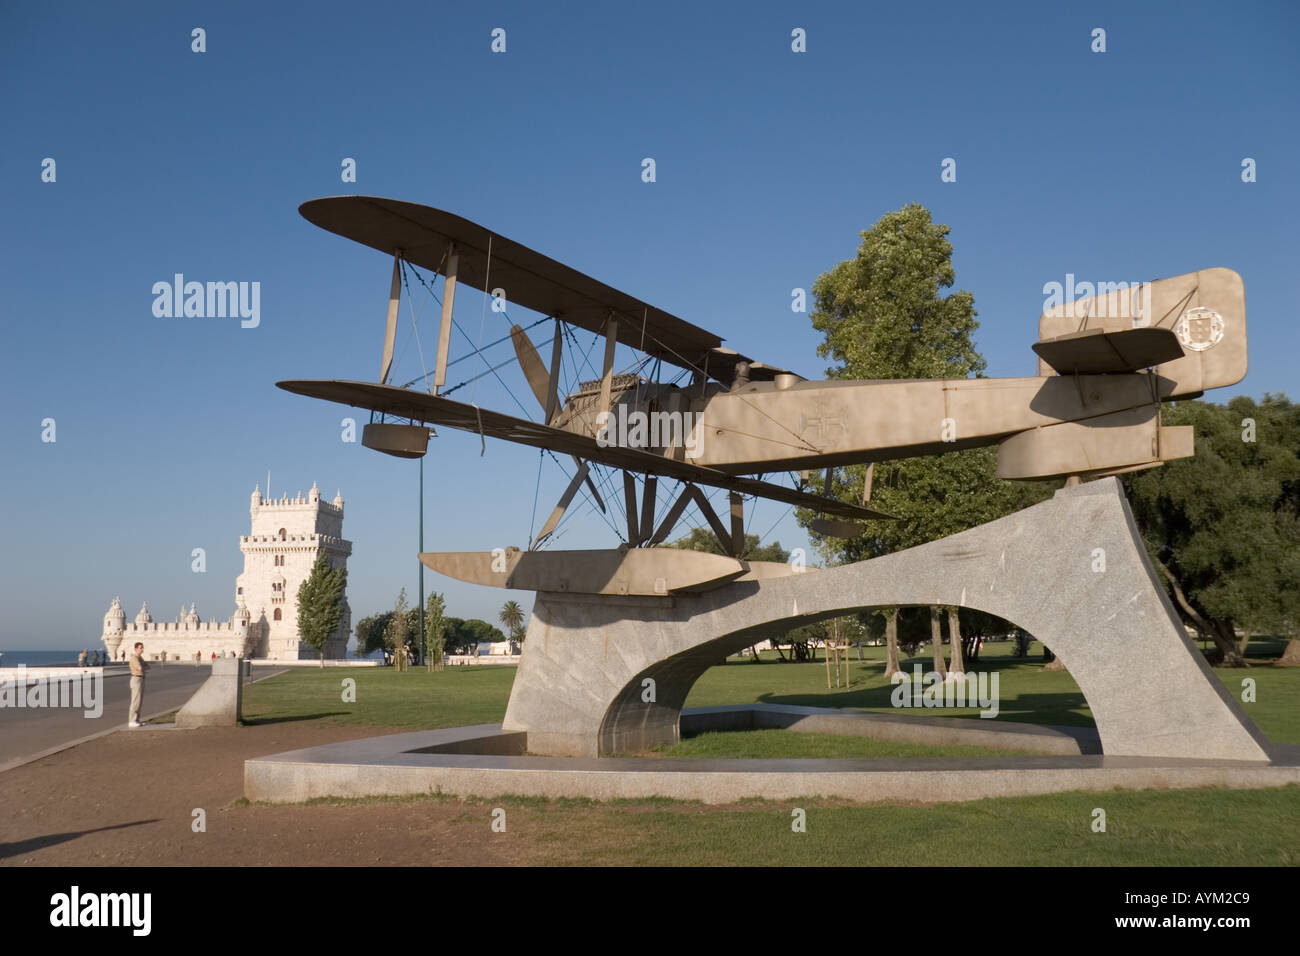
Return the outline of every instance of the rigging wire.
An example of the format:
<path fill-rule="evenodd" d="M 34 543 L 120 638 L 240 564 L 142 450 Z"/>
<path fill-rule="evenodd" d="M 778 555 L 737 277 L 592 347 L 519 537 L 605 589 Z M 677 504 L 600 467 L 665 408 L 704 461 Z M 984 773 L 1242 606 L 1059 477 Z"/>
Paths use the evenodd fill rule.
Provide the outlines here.
<path fill-rule="evenodd" d="M 486 326 L 486 293 L 481 308 L 480 334 L 478 345 L 453 317 L 452 323 L 469 344 L 472 351 L 446 364 L 449 366 L 478 356 L 485 370 L 447 389 L 443 394 L 449 394 L 486 376 L 492 374 L 506 391 L 527 419 L 531 420 L 528 410 L 496 371 L 518 361 L 517 356 L 493 366 L 487 366 L 485 351 L 511 338 L 509 333 L 483 346 L 482 341 Z M 615 488 L 611 469 L 594 462 L 589 462 L 589 473 L 598 489 L 604 492 L 603 498 L 611 503 L 620 511 L 626 525 L 627 511 L 620 489 Z M 651 361 L 655 362 L 655 375 L 662 374 L 662 355 L 646 353 L 644 349 L 648 313 L 643 312 L 641 348 L 634 350 L 642 353 L 619 373 L 638 375 L 636 399 L 640 399 L 641 389 L 640 374 Z M 412 380 L 401 387 L 409 387 L 422 380 L 427 386 L 429 375 L 424 359 L 418 329 L 418 318 L 414 305 L 414 298 L 409 281 L 407 264 L 403 261 L 401 265 L 403 282 L 408 295 L 408 307 L 412 317 L 412 329 L 421 363 L 423 375 Z M 582 369 L 575 356 L 582 349 L 568 323 L 560 322 L 561 334 L 572 347 L 561 352 L 572 366 L 574 376 L 580 381 Z M 536 509 L 540 495 L 541 461 L 544 453 L 549 455 L 563 474 L 571 480 L 572 476 L 549 449 L 541 449 L 539 455 L 539 465 L 529 532 L 530 544 L 535 527 Z M 623 533 L 612 521 L 608 513 L 599 509 L 593 498 L 584 487 L 583 495 L 588 510 L 581 512 L 582 517 L 595 510 L 620 539 L 626 540 Z M 691 370 L 704 371 L 672 349 L 664 345 L 650 333 L 651 340 L 682 360 L 685 365 L 668 384 L 677 385 Z M 656 508 L 663 508 L 662 514 L 666 514 L 675 500 L 675 496 L 664 486 L 656 486 Z M 600 336 L 593 332 L 591 341 L 585 351 L 581 351 L 581 362 L 594 377 L 596 373 L 590 359 L 590 354 Z M 547 540 L 552 544 L 557 538 L 563 526 L 580 513 L 577 509 L 568 509 Z M 440 306 L 441 299 L 414 266 L 410 266 L 409 272 Z M 701 527 L 707 520 L 694 501 L 690 502 L 683 512 L 683 517 L 693 514 L 697 516 L 698 522 L 694 527 Z M 545 316 L 526 326 L 525 331 L 550 320 L 551 316 Z M 645 490 L 644 476 L 633 473 L 633 480 L 640 483 L 642 496 Z M 757 496 L 751 498 L 749 524 L 757 508 Z M 773 524 L 768 533 L 793 509 L 791 505 Z M 715 498 L 720 489 L 714 488 L 709 499 L 710 505 L 716 507 Z M 403 346 L 402 357 L 411 340 L 409 336 Z M 477 410 L 477 405 L 472 401 L 477 389 L 476 385 L 471 394 L 471 402 Z M 553 344 L 553 336 L 541 345 Z M 652 533 L 654 529 L 642 529 L 643 533 Z M 490 271 L 490 237 L 488 267 Z M 751 402 L 746 401 L 747 405 L 754 407 Z M 506 313 L 505 317 L 508 322 L 510 318 Z M 761 410 L 755 409 L 768 418 Z"/>

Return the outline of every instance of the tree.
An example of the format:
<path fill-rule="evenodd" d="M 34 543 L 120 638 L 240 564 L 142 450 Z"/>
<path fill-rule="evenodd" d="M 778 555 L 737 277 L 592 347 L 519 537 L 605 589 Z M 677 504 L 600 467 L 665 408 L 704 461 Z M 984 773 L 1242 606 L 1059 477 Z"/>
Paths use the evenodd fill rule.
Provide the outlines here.
<path fill-rule="evenodd" d="M 777 540 L 767 545 L 760 546 L 758 535 L 746 533 L 742 559 L 749 561 L 769 561 L 787 564 L 791 555 Z M 662 546 L 713 554 L 726 554 L 716 536 L 709 530 L 702 528 L 693 528 L 687 535 Z M 785 660 L 780 648 L 781 639 L 773 637 L 772 645 L 780 658 Z M 763 663 L 756 648 L 753 644 L 750 648 L 753 663 Z"/>
<path fill-rule="evenodd" d="M 359 620 L 355 626 L 355 631 L 357 639 L 356 656 L 361 657 L 367 657 L 375 651 L 386 649 L 385 638 L 385 633 L 392 616 L 392 611 L 379 614 L 368 616 Z"/>
<path fill-rule="evenodd" d="M 871 229 L 863 232 L 857 255 L 818 277 L 813 286 L 815 307 L 811 317 L 813 326 L 825 335 L 818 354 L 837 363 L 827 370 L 828 377 L 859 380 L 952 378 L 980 377 L 987 364 L 974 345 L 973 334 L 978 327 L 973 295 L 964 289 L 942 297 L 939 292 L 954 285 L 949 226 L 933 223 L 929 211 L 916 203 L 884 215 Z M 812 542 L 829 563 L 841 564 L 880 556 L 963 531 L 1036 503 L 1052 494 L 1046 484 L 1009 482 L 996 477 L 996 452 L 990 448 L 978 448 L 946 454 L 878 463 L 873 470 L 872 506 L 896 516 L 898 520 L 872 522 L 859 538 L 826 538 L 809 531 Z M 867 473 L 865 464 L 835 470 L 831 493 L 842 500 L 861 501 Z M 797 518 L 805 528 L 817 517 L 815 512 L 799 508 Z M 961 608 L 962 621 L 978 613 Z M 889 633 L 911 620 L 896 620 Z M 891 661 L 897 658 L 897 648 L 890 642 Z"/>
<path fill-rule="evenodd" d="M 427 670 L 442 670 L 444 666 L 444 646 L 448 620 L 445 615 L 445 598 L 439 593 L 431 592 L 428 598 L 425 611 L 424 653 Z"/>
<path fill-rule="evenodd" d="M 404 671 L 406 667 L 406 645 L 410 622 L 406 599 L 405 589 L 403 587 L 400 592 L 391 618 L 385 631 L 385 645 L 393 654 L 394 665 L 398 671 Z"/>
<path fill-rule="evenodd" d="M 300 585 L 297 596 L 298 612 L 298 636 L 301 643 L 318 651 L 323 669 L 325 643 L 338 628 L 343 614 L 343 597 L 346 586 L 347 573 L 344 567 L 334 568 L 329 564 L 326 554 L 322 551 L 318 556 L 309 575 Z"/>
<path fill-rule="evenodd" d="M 1245 649 L 1251 632 L 1278 634 L 1291 639 L 1288 651 L 1300 654 L 1295 629 L 1300 619 L 1300 431 L 1300 408 L 1281 394 L 1266 394 L 1260 402 L 1241 395 L 1222 405 L 1196 400 L 1166 405 L 1161 423 L 1192 425 L 1195 430 L 1195 457 L 1172 461 L 1160 468 L 1125 476 L 1124 483 L 1150 558 L 1169 588 L 1175 605 L 1186 622 L 1213 643 L 1223 663 L 1245 667 Z"/>
<path fill-rule="evenodd" d="M 464 620 L 455 617 L 446 619 L 446 646 L 451 653 L 462 654 L 475 652 L 479 643 L 495 643 L 505 641 L 505 635 L 497 628 L 479 619 Z"/>
<path fill-rule="evenodd" d="M 510 600 L 504 604 L 499 616 L 499 620 L 506 628 L 511 640 L 517 643 L 522 642 L 524 617 L 522 610 L 516 601 Z"/>
<path fill-rule="evenodd" d="M 726 554 L 716 537 L 710 530 L 702 528 L 693 528 L 687 535 L 663 546 L 686 550 L 723 555 Z M 745 547 L 741 557 L 748 561 L 771 561 L 781 563 L 787 563 L 791 554 L 776 541 L 760 547 L 758 535 L 746 533 L 745 538 Z"/>

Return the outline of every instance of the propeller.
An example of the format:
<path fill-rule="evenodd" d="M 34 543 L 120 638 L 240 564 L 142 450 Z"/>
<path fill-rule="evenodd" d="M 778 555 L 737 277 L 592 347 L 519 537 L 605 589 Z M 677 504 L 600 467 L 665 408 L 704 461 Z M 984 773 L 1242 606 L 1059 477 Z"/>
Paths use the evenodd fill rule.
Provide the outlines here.
<path fill-rule="evenodd" d="M 521 368 L 535 397 L 545 414 L 549 415 L 558 405 L 551 384 L 551 377 L 534 345 L 524 329 L 516 324 L 510 330 L 511 341 Z M 601 511 L 605 513 L 606 507 L 589 474 L 589 465 L 575 454 L 572 459 L 583 476 L 587 487 Z"/>

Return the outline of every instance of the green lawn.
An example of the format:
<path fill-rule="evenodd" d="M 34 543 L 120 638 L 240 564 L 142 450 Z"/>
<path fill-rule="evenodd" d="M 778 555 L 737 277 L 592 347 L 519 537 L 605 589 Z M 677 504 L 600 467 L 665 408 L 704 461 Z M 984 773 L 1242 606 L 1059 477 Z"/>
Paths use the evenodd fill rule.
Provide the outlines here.
<path fill-rule="evenodd" d="M 792 802 L 747 801 L 725 808 L 665 800 L 597 802 L 509 797 L 461 800 L 464 818 L 476 820 L 495 805 L 507 808 L 513 838 L 524 842 L 529 862 L 542 864 L 739 865 L 1295 865 L 1300 862 L 1300 786 L 1262 790 L 1132 791 L 1078 792 L 934 805 L 856 805 L 814 798 Z M 398 729 L 429 729 L 502 720 L 515 670 L 504 666 L 397 673 L 390 669 L 297 669 L 245 688 L 245 716 L 251 721 L 308 719 Z M 687 701 L 688 706 L 764 701 L 891 711 L 879 665 L 854 665 L 853 687 L 826 690 L 824 664 L 733 663 L 708 670 Z M 773 730 L 700 734 L 657 756 L 869 757 L 967 755 L 992 752 L 973 748 L 933 748 L 864 739 Z M 1090 725 L 1090 713 L 1067 672 L 1042 673 L 1041 659 L 1017 660 L 998 653 L 1011 645 L 986 647 L 978 666 L 1001 674 L 1002 718 Z M 1300 743 L 1300 669 L 1255 667 L 1243 670 L 1219 669 L 1214 673 L 1239 696 L 1242 678 L 1256 680 L 1258 702 L 1243 705 L 1272 739 Z M 791 831 L 791 810 L 798 806 L 807 812 L 807 833 Z M 1091 831 L 1094 808 L 1107 813 L 1107 833 Z M 342 680 L 356 680 L 356 703 L 342 702 Z"/>
<path fill-rule="evenodd" d="M 936 746 L 849 736 L 803 733 L 779 728 L 741 731 L 706 732 L 686 737 L 676 746 L 657 748 L 654 755 L 675 758 L 862 758 L 1003 756 L 1031 752 L 958 745 Z"/>
<path fill-rule="evenodd" d="M 360 725 L 409 730 L 430 729 L 499 722 L 503 719 L 516 668 L 509 666 L 451 667 L 439 673 L 413 668 L 400 674 L 391 668 L 296 668 L 245 687 L 242 712 L 247 723 L 289 720 L 318 719 L 326 723 Z M 356 680 L 355 702 L 343 701 L 343 682 L 348 679 Z"/>
<path fill-rule="evenodd" d="M 413 730 L 499 722 L 504 715 L 515 671 L 514 667 L 454 667 L 434 674 L 418 668 L 400 674 L 390 668 L 296 669 L 246 687 L 244 705 L 246 721 L 317 719 L 327 722 Z M 883 648 L 864 648 L 868 662 L 852 662 L 852 686 L 827 689 L 824 663 L 731 662 L 710 669 L 698 681 L 686 702 L 688 707 L 757 702 L 846 708 L 855 710 L 898 713 L 890 704 L 891 686 L 883 679 Z M 1000 684 L 1000 720 L 1079 726 L 1094 725 L 1086 702 L 1067 671 L 1044 672 L 1039 655 L 1024 659 L 1009 657 L 1010 643 L 987 645 L 975 669 L 998 673 Z M 976 748 L 940 748 L 781 731 L 700 735 L 662 753 L 673 756 L 763 757 L 976 755 L 995 752 Z M 1215 673 L 1239 700 L 1244 679 L 1256 682 L 1256 701 L 1242 705 L 1272 740 L 1300 744 L 1300 669 L 1259 666 L 1245 669 L 1218 668 Z M 356 703 L 342 701 L 343 680 L 356 680 Z M 978 718 L 976 709 L 943 709 L 942 715 Z M 903 663 L 909 673 L 914 662 L 929 666 L 924 656 Z"/>
<path fill-rule="evenodd" d="M 464 801 L 466 821 L 486 821 L 491 807 L 505 808 L 512 835 L 529 847 L 529 863 L 551 865 L 648 865 L 1053 866 L 1294 866 L 1300 863 L 1300 785 L 1264 790 L 1234 790 L 1078 792 L 933 805 L 849 805 L 818 800 L 782 802 L 750 801 L 723 809 L 663 800 L 597 802 L 516 798 Z M 806 833 L 792 832 L 793 809 L 806 812 Z M 1095 808 L 1106 811 L 1106 833 L 1092 832 Z"/>

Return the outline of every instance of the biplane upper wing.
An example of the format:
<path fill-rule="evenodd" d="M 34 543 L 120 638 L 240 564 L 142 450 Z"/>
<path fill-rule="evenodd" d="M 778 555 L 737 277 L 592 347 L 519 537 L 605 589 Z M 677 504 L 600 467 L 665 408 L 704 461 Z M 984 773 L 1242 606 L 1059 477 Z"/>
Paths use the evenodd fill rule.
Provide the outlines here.
<path fill-rule="evenodd" d="M 508 301 L 596 333 L 603 333 L 610 314 L 618 316 L 617 341 L 679 367 L 705 370 L 710 377 L 730 384 L 738 362 L 751 363 L 750 379 L 766 381 L 785 370 L 763 365 L 722 347 L 722 338 L 459 216 L 423 205 L 378 197 L 348 196 L 310 200 L 299 207 L 300 214 L 317 226 L 392 255 L 398 251 L 405 261 L 444 274 L 447 253 L 452 245 L 459 258 L 457 280 L 485 292 L 500 288 Z"/>
<path fill-rule="evenodd" d="M 290 392 L 432 424 L 449 427 L 572 455 L 620 469 L 651 474 L 758 496 L 853 520 L 886 519 L 894 517 L 866 507 L 805 492 L 753 478 L 730 475 L 720 471 L 633 448 L 601 445 L 593 438 L 418 391 L 373 383 L 333 380 L 292 380 L 277 382 L 277 386 Z"/>

